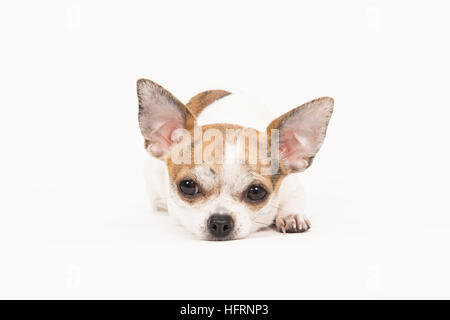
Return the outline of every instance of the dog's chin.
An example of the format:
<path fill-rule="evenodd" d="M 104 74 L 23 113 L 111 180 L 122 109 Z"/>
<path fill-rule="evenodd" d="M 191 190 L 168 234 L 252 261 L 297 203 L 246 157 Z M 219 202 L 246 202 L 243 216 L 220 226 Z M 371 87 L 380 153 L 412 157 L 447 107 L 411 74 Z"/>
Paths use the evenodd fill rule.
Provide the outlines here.
<path fill-rule="evenodd" d="M 199 236 L 200 240 L 209 241 L 227 241 L 238 240 L 244 238 L 245 238 L 245 236 L 234 234 L 236 233 L 233 233 L 224 237 L 218 237 L 208 233 L 207 233 Z"/>
<path fill-rule="evenodd" d="M 228 241 L 240 239 L 230 235 L 232 236 L 221 237 L 217 237 L 210 235 L 209 235 L 203 240 L 210 241 Z"/>

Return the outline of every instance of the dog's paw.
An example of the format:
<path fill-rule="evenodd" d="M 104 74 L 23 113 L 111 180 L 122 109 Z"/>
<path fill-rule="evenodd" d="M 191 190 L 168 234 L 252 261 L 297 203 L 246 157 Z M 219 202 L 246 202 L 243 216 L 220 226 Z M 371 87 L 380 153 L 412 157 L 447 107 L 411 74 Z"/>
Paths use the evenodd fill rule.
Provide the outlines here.
<path fill-rule="evenodd" d="M 307 231 L 311 228 L 311 222 L 305 217 L 301 215 L 297 214 L 291 214 L 289 215 L 277 216 L 275 220 L 275 224 L 276 228 L 279 232 L 286 233 L 299 233 Z"/>

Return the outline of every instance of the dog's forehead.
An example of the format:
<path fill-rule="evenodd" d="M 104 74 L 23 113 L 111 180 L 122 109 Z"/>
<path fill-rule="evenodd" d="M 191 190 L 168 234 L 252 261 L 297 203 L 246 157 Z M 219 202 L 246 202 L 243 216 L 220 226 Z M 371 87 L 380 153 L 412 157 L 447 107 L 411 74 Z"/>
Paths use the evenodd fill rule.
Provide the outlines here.
<path fill-rule="evenodd" d="M 192 172 L 199 181 L 207 187 L 214 187 L 214 185 L 220 183 L 224 187 L 228 187 L 232 189 L 241 189 L 255 180 L 259 178 L 257 173 L 252 170 L 252 168 L 244 164 L 232 164 L 212 165 L 204 162 L 203 164 L 195 166 L 191 169 Z"/>
<path fill-rule="evenodd" d="M 269 186 L 275 186 L 279 176 L 267 176 L 262 173 L 262 168 L 268 166 L 268 163 L 263 164 L 262 162 L 267 161 L 266 152 L 260 152 L 265 144 L 259 142 L 266 137 L 265 133 L 260 132 L 254 129 L 228 124 L 213 124 L 194 128 L 191 132 L 190 155 L 191 163 L 176 164 L 169 158 L 167 161 L 170 175 L 172 180 L 178 180 L 190 175 L 197 179 L 208 187 L 212 188 L 218 185 L 228 187 L 232 190 L 239 190 L 247 186 L 254 181 L 260 181 Z M 216 133 L 220 133 L 221 148 L 216 148 L 212 153 L 214 159 L 206 159 L 205 154 L 208 154 L 208 150 L 214 143 L 215 139 L 205 138 L 207 131 L 211 132 L 211 128 Z M 216 152 L 221 152 L 220 162 L 215 161 Z M 250 139 L 257 139 L 252 150 L 250 146 Z M 196 136 L 195 129 L 201 132 L 200 139 L 198 133 Z M 244 136 L 244 140 L 239 138 Z M 200 153 L 200 158 L 196 157 Z"/>
<path fill-rule="evenodd" d="M 221 155 L 217 158 L 222 161 L 218 164 L 222 166 L 239 164 L 252 165 L 251 169 L 258 171 L 262 162 L 267 160 L 267 151 L 262 152 L 262 148 L 267 148 L 267 134 L 252 128 L 245 128 L 239 125 L 225 124 L 214 124 L 210 125 L 205 125 L 197 128 L 201 129 L 201 139 L 193 133 L 193 142 L 191 146 L 191 151 L 194 155 L 196 148 L 206 152 L 209 147 L 220 145 L 220 143 L 215 144 L 218 134 L 221 142 L 222 148 L 216 148 L 214 152 L 220 151 Z M 227 167 L 236 169 L 239 167 L 233 166 Z M 211 139 L 211 135 L 215 136 Z"/>
<path fill-rule="evenodd" d="M 220 175 L 219 168 L 215 167 L 215 168 L 205 163 L 203 163 L 203 164 L 192 167 L 192 171 L 195 176 L 197 180 L 201 182 L 203 187 L 210 189 L 214 188 L 220 180 Z"/>

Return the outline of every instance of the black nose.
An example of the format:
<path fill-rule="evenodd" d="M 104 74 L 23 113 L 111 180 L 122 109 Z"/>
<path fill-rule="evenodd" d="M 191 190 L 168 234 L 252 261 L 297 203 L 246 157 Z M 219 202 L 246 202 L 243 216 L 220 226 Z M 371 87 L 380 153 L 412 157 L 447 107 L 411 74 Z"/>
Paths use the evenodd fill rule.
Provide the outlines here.
<path fill-rule="evenodd" d="M 234 225 L 234 224 L 233 220 L 231 216 L 227 214 L 214 214 L 209 218 L 207 222 L 207 226 L 209 231 L 213 236 L 220 237 L 224 237 L 230 234 L 233 229 Z"/>

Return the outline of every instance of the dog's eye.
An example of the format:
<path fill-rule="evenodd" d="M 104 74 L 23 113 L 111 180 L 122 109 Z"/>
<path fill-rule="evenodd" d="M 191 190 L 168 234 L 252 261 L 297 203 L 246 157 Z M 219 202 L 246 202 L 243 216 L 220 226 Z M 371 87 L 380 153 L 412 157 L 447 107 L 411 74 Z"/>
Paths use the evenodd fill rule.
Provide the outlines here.
<path fill-rule="evenodd" d="M 265 199 L 268 193 L 264 188 L 260 186 L 253 185 L 249 187 L 249 188 L 247 191 L 246 197 L 252 201 L 261 201 Z"/>
<path fill-rule="evenodd" d="M 184 180 L 179 183 L 179 188 L 181 192 L 185 195 L 189 196 L 193 196 L 197 194 L 199 191 L 197 183 L 192 180 Z"/>

